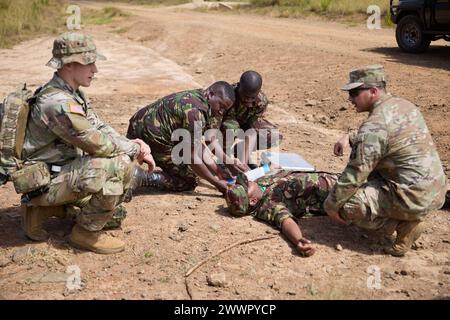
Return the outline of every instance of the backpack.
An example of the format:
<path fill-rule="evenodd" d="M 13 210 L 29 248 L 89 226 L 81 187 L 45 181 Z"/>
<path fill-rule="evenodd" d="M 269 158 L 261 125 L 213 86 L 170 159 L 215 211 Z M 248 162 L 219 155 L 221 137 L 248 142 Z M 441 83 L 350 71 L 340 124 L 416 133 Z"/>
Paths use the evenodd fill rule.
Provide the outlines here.
<path fill-rule="evenodd" d="M 35 95 L 27 88 L 25 83 L 23 86 L 15 91 L 8 94 L 0 105 L 0 186 L 10 180 L 10 175 L 20 168 L 22 163 L 21 155 L 24 142 L 28 116 L 30 111 L 30 107 L 35 101 Z"/>

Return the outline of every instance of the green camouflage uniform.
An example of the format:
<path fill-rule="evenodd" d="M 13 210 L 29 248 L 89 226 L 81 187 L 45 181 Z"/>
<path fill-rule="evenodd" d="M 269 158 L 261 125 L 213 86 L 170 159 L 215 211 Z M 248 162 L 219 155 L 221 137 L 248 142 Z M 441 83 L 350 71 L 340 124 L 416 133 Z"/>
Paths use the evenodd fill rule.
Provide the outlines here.
<path fill-rule="evenodd" d="M 195 123 L 202 130 L 196 134 L 203 135 L 204 131 L 210 129 L 217 129 L 221 119 L 216 119 L 212 114 L 206 98 L 202 89 L 184 91 L 166 96 L 143 108 L 136 113 L 130 120 L 127 135 L 127 137 L 132 139 L 139 138 L 146 142 L 151 148 L 153 157 L 157 165 L 166 173 L 170 175 L 169 188 L 176 191 L 183 190 L 193 190 L 198 184 L 198 178 L 188 165 L 182 163 L 177 165 L 172 162 L 172 148 L 180 142 L 171 140 L 173 132 L 178 129 L 186 129 L 191 135 L 191 143 L 194 143 L 194 136 Z"/>
<path fill-rule="evenodd" d="M 227 193 L 226 198 L 230 211 L 233 215 L 238 216 L 244 215 L 250 213 L 258 218 L 268 222 L 280 229 L 283 221 L 287 218 L 299 218 L 306 215 L 326 215 L 323 207 L 323 203 L 336 180 L 338 179 L 338 175 L 326 173 L 314 173 L 298 172 L 283 170 L 279 170 L 260 178 L 255 181 L 264 190 L 262 197 L 254 207 L 250 209 L 247 188 L 248 182 L 244 174 L 239 175 L 235 185 L 230 187 Z"/>
<path fill-rule="evenodd" d="M 79 90 L 73 90 L 56 72 L 54 76 L 38 93 L 36 103 L 32 108 L 28 123 L 22 156 L 27 162 L 42 161 L 50 166 L 61 166 L 60 173 L 54 173 L 47 193 L 32 200 L 33 205 L 46 206 L 74 205 L 81 207 L 80 213 L 76 218 L 78 224 L 90 231 L 99 231 L 110 220 L 116 207 L 123 201 L 125 192 L 131 187 L 132 179 L 133 160 L 140 151 L 140 147 L 119 134 L 112 128 L 100 120 L 91 108 L 85 95 Z M 55 40 L 52 60 L 47 65 L 60 69 L 65 63 L 74 62 L 90 64 L 100 57 L 90 37 L 74 33 L 67 33 Z"/>
<path fill-rule="evenodd" d="M 238 91 L 239 87 L 239 82 L 232 85 L 235 90 L 236 100 L 233 105 L 224 116 L 221 127 L 224 139 L 226 136 L 226 130 L 236 130 L 241 129 L 245 131 L 250 129 L 254 129 L 258 135 L 258 140 L 257 147 L 265 144 L 261 142 L 261 139 L 267 139 L 267 148 L 273 147 L 279 144 L 283 136 L 279 133 L 278 140 L 272 138 L 273 130 L 277 130 L 276 126 L 274 125 L 265 118 L 268 104 L 268 100 L 266 96 L 263 92 L 260 92 L 255 102 L 253 102 L 251 106 L 244 105 L 240 100 Z"/>
<path fill-rule="evenodd" d="M 380 228 L 388 218 L 399 220 L 415 221 L 421 219 L 432 210 L 438 209 L 443 205 L 446 189 L 446 179 L 439 156 L 423 117 L 415 105 L 403 99 L 388 95 L 377 102 L 353 139 L 349 163 L 330 193 L 327 202 L 331 209 L 339 212 L 343 219 L 365 228 L 376 229 Z M 350 83 L 342 89 L 349 90 L 364 86 L 369 86 L 385 80 L 382 66 L 377 65 L 354 71 L 350 75 Z"/>

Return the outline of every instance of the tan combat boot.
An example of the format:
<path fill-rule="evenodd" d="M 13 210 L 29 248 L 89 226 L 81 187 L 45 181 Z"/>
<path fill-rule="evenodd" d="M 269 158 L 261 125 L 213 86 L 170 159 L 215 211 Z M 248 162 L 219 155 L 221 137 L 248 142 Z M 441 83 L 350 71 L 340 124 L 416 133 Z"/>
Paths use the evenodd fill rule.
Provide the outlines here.
<path fill-rule="evenodd" d="M 65 218 L 65 212 L 64 207 L 60 206 L 50 207 L 32 206 L 22 205 L 21 209 L 22 219 L 22 227 L 27 237 L 35 241 L 44 241 L 48 239 L 48 233 L 43 229 L 43 225 L 48 218 L 53 216 L 61 218 Z"/>
<path fill-rule="evenodd" d="M 380 238 L 382 238 L 382 240 L 390 241 L 391 243 L 395 241 L 396 238 L 394 234 L 398 225 L 400 222 L 399 220 L 389 219 L 388 219 L 381 229 L 378 231 L 379 233 Z"/>
<path fill-rule="evenodd" d="M 98 253 L 105 254 L 111 254 L 120 252 L 124 250 L 125 246 L 124 242 L 105 233 L 100 231 L 89 231 L 83 228 L 76 224 L 73 228 L 70 236 L 70 240 L 72 244 L 76 247 Z"/>
<path fill-rule="evenodd" d="M 393 246 L 386 251 L 392 255 L 397 257 L 401 257 L 405 255 L 407 251 L 409 251 L 416 240 L 418 240 L 424 230 L 424 226 L 423 222 L 419 221 L 400 221 L 396 229 L 397 233 L 397 237 L 395 242 Z"/>

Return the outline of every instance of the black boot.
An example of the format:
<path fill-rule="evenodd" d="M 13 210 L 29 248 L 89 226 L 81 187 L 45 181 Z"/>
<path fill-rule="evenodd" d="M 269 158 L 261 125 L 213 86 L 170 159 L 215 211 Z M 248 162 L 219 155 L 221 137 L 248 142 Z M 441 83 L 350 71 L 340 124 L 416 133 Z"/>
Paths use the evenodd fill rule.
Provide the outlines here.
<path fill-rule="evenodd" d="M 154 172 L 150 173 L 144 170 L 140 167 L 136 167 L 134 174 L 135 184 L 134 183 L 135 189 L 138 188 L 147 187 L 152 188 L 156 190 L 170 190 L 170 179 L 167 175 L 162 172 Z"/>
<path fill-rule="evenodd" d="M 442 209 L 445 209 L 450 210 L 450 190 L 448 190 L 446 194 L 445 201 L 443 206 Z"/>
<path fill-rule="evenodd" d="M 173 177 L 164 172 L 159 171 L 150 173 L 146 171 L 139 167 L 135 170 L 136 188 L 139 189 L 150 188 L 151 190 L 170 191 L 190 191 L 194 190 L 197 185 L 196 180 L 192 181 L 188 178 L 184 179 Z"/>

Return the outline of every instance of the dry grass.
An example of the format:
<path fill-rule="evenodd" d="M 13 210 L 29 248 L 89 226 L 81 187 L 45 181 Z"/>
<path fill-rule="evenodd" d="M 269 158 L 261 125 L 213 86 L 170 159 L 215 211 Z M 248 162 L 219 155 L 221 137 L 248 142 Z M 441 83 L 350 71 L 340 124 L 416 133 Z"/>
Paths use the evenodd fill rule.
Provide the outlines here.
<path fill-rule="evenodd" d="M 367 8 L 372 5 L 376 5 L 380 7 L 385 26 L 386 25 L 391 25 L 389 18 L 389 1 L 385 0 L 360 0 L 356 1 L 352 0 L 250 0 L 252 11 L 263 14 L 268 14 L 283 17 L 295 17 L 304 16 L 310 14 L 316 14 L 335 18 L 367 15 Z"/>
<path fill-rule="evenodd" d="M 153 5 L 157 6 L 162 5 L 168 5 L 166 6 L 172 5 L 176 5 L 191 2 L 191 0 L 98 0 L 96 1 L 111 2 L 117 2 L 134 4 L 145 5 Z"/>
<path fill-rule="evenodd" d="M 51 33 L 56 35 L 65 25 L 64 12 L 66 7 L 64 0 L 0 0 L 0 48 L 9 48 L 23 40 L 29 39 L 39 34 Z"/>
<path fill-rule="evenodd" d="M 111 23 L 114 19 L 122 17 L 128 17 L 130 14 L 119 9 L 115 7 L 108 6 L 100 10 L 83 10 L 81 20 L 83 24 L 88 24 L 101 25 Z"/>

